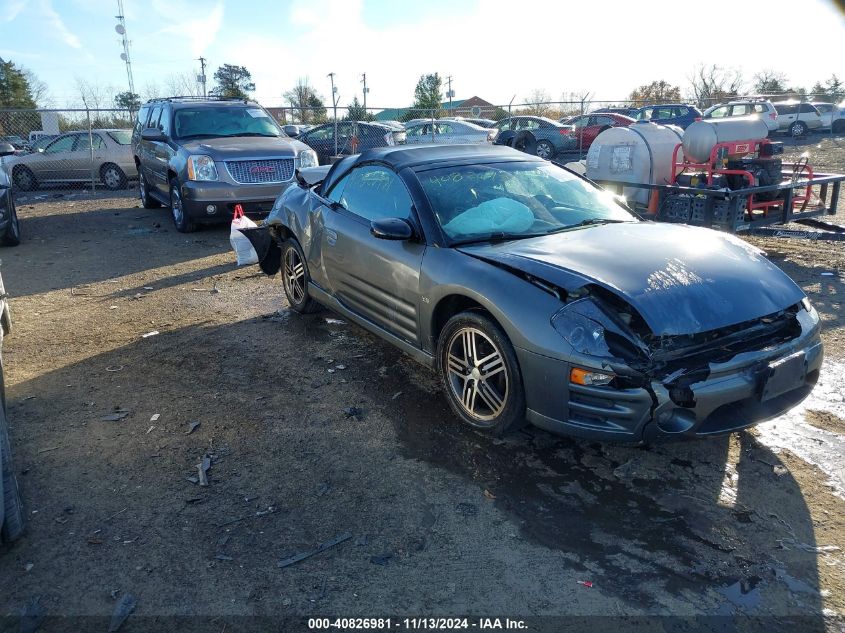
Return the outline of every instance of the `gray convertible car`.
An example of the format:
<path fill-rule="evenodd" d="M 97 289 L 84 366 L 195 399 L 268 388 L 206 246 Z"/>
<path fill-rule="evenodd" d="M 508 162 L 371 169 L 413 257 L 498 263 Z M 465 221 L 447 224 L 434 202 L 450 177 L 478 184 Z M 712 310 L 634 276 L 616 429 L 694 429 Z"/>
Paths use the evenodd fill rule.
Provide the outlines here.
<path fill-rule="evenodd" d="M 823 355 L 818 314 L 798 286 L 754 247 L 736 237 L 701 228 L 643 221 L 611 195 L 571 171 L 506 147 L 458 145 L 375 149 L 343 159 L 332 166 L 300 170 L 297 187 L 291 187 L 277 199 L 265 229 L 254 233 L 265 273 L 280 272 L 290 307 L 303 314 L 326 305 L 438 371 L 447 398 L 458 417 L 477 428 L 501 434 L 528 421 L 556 433 L 633 442 L 724 434 L 777 415 L 804 399 L 817 380 Z"/>

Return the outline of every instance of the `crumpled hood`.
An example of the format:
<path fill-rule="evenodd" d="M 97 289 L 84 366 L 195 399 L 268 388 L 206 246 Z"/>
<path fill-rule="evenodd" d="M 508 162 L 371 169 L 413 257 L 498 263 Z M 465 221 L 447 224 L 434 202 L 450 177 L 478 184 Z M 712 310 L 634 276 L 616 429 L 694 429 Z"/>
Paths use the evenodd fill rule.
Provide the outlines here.
<path fill-rule="evenodd" d="M 285 137 L 232 137 L 230 138 L 218 138 L 198 139 L 184 143 L 184 148 L 192 154 L 204 154 L 209 155 L 215 160 L 239 160 L 255 158 L 287 157 L 294 158 L 297 152 L 308 148 L 301 142 Z"/>
<path fill-rule="evenodd" d="M 586 227 L 548 236 L 495 244 L 463 246 L 460 251 L 485 260 L 501 263 L 566 289 L 573 289 L 591 283 L 600 285 L 622 297 L 637 310 L 656 335 L 689 334 L 711 330 L 751 320 L 786 308 L 800 301 L 805 294 L 787 275 L 764 257 L 761 251 L 735 236 L 697 227 L 647 222 L 634 222 Z"/>

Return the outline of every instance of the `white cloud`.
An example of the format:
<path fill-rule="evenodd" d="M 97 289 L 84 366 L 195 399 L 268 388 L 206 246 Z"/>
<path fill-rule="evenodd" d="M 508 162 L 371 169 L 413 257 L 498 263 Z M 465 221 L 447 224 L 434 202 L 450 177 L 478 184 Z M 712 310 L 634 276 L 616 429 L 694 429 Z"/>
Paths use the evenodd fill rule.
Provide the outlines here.
<path fill-rule="evenodd" d="M 0 22 L 10 22 L 14 20 L 28 4 L 28 0 L 4 0 L 3 4 L 0 8 Z"/>
<path fill-rule="evenodd" d="M 196 5 L 164 0 L 153 0 L 153 8 L 161 19 L 172 23 L 164 28 L 161 32 L 184 38 L 189 42 L 192 56 L 196 58 L 205 53 L 216 37 L 222 26 L 224 11 L 223 1 L 219 0 L 210 10 L 204 10 L 201 17 L 197 17 Z"/>
<path fill-rule="evenodd" d="M 60 16 L 53 7 L 51 0 L 41 0 L 40 5 L 41 12 L 48 24 L 48 28 L 45 29 L 44 32 L 54 31 L 57 36 L 67 45 L 76 49 L 81 49 L 82 45 L 79 37 L 68 28 Z"/>

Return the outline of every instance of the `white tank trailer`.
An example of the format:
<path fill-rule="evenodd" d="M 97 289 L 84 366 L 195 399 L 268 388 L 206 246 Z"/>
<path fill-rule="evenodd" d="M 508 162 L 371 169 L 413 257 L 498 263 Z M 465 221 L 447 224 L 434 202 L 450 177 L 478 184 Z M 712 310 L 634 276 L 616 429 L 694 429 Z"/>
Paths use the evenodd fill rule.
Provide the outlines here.
<path fill-rule="evenodd" d="M 670 184 L 672 175 L 672 159 L 674 148 L 683 141 L 680 129 L 674 126 L 664 126 L 645 121 L 640 121 L 628 127 L 612 127 L 600 133 L 590 146 L 586 159 L 586 176 L 595 181 L 625 182 L 643 184 Z M 644 205 L 648 204 L 649 190 L 633 187 L 625 187 L 623 193 L 629 202 Z M 678 160 L 683 159 L 683 153 L 679 151 Z"/>
<path fill-rule="evenodd" d="M 662 126 L 654 123 L 641 121 L 626 127 L 613 127 L 599 134 L 588 151 L 586 162 L 586 176 L 595 181 L 626 182 L 645 184 L 672 184 L 672 158 L 675 147 L 681 142 L 682 148 L 676 157 L 679 162 L 685 160 L 698 163 L 706 163 L 714 146 L 718 143 L 766 138 L 768 133 L 767 125 L 756 116 L 694 121 L 684 132 L 675 126 Z M 623 193 L 630 202 L 640 205 L 647 205 L 650 192 L 646 189 L 628 187 L 623 189 Z"/>

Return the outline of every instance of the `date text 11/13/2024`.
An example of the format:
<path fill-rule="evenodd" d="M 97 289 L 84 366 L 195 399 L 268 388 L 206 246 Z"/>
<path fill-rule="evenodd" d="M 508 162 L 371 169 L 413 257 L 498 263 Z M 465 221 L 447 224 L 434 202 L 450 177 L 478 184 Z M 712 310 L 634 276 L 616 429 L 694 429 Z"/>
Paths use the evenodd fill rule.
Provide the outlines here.
<path fill-rule="evenodd" d="M 469 629 L 488 630 L 519 630 L 526 629 L 527 625 L 523 620 L 506 618 L 446 618 L 417 617 L 413 618 L 308 618 L 308 630 L 367 630 L 376 631 L 399 630 L 465 630 Z"/>

